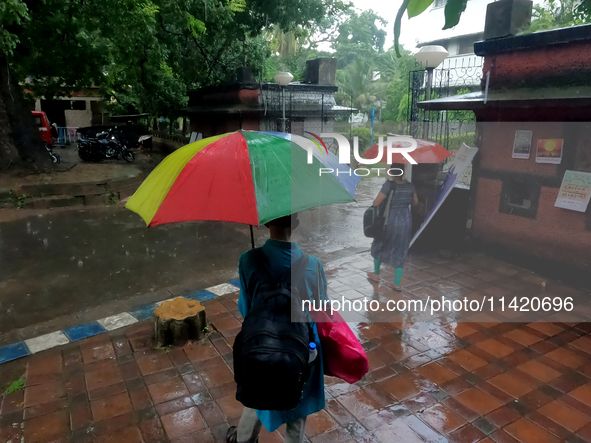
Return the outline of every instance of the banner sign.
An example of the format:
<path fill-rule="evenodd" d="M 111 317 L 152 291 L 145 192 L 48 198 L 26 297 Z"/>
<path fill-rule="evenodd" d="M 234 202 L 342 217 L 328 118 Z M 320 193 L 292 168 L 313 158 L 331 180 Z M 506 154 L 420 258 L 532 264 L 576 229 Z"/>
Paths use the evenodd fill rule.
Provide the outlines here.
<path fill-rule="evenodd" d="M 581 212 L 585 212 L 591 197 L 591 173 L 566 170 L 555 204 L 555 207 L 563 208 Z"/>
<path fill-rule="evenodd" d="M 421 226 L 415 234 L 410 244 L 411 246 L 427 225 L 441 206 L 454 187 L 459 178 L 461 177 L 471 163 L 479 148 L 473 148 L 469 147 L 465 144 L 462 144 L 461 148 L 457 152 L 453 161 L 443 182 L 437 190 L 437 197 L 433 206 L 430 210 Z"/>

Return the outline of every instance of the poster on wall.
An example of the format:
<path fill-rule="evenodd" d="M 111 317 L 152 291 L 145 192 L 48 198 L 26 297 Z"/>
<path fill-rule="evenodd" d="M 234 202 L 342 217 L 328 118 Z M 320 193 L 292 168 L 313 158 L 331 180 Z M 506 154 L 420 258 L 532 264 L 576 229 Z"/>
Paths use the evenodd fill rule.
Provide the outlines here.
<path fill-rule="evenodd" d="M 537 144 L 536 163 L 542 163 L 559 164 L 561 163 L 563 148 L 563 139 L 539 139 Z"/>
<path fill-rule="evenodd" d="M 591 197 L 591 173 L 580 172 L 578 171 L 570 171 L 566 170 L 555 204 L 555 207 L 563 208 L 581 212 L 585 212 Z"/>
<path fill-rule="evenodd" d="M 513 148 L 513 153 L 512 158 L 525 159 L 529 159 L 530 157 L 532 138 L 533 131 L 529 130 L 516 130 Z"/>

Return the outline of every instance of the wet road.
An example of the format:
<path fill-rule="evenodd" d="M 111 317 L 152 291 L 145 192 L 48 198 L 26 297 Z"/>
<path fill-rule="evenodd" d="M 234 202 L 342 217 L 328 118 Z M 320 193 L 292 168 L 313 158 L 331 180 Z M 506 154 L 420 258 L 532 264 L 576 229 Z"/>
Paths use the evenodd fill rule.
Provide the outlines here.
<path fill-rule="evenodd" d="M 97 319 L 97 308 L 107 316 L 131 306 L 169 297 L 165 291 L 175 286 L 200 289 L 236 278 L 238 257 L 250 246 L 249 227 L 230 223 L 204 222 L 176 224 L 147 229 L 139 216 L 119 206 L 38 214 L 0 223 L 0 343 L 8 341 L 7 332 L 13 337 L 17 329 L 52 320 L 58 325 L 65 323 L 79 324 L 81 319 L 88 321 Z M 301 215 L 302 224 L 293 237 L 304 249 L 327 260 L 331 253 L 348 248 L 369 248 L 369 242 L 361 232 L 363 210 L 370 204 L 383 179 L 370 179 L 360 183 L 357 194 L 358 202 L 317 208 Z M 261 245 L 268 233 L 265 227 L 255 230 L 257 244 Z"/>

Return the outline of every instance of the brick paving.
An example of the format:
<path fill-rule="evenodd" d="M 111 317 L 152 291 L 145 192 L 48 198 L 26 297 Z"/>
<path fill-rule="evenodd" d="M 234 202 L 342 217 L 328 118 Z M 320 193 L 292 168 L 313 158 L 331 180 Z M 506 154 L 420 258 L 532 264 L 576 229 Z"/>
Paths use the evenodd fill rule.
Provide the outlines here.
<path fill-rule="evenodd" d="M 438 318 L 430 322 L 414 322 L 412 317 L 400 322 L 360 322 L 352 325 L 368 354 L 371 371 L 353 386 L 334 378 L 326 378 L 327 408 L 308 419 L 305 436 L 312 443 L 368 443 L 413 442 L 498 443 L 591 442 L 591 323 L 505 323 L 490 321 L 459 323 Z M 224 441 L 227 427 L 238 422 L 243 407 L 235 399 L 231 346 L 242 321 L 236 305 L 238 292 L 204 302 L 214 331 L 205 341 L 170 350 L 153 349 L 151 322 L 145 322 L 27 357 L 25 390 L 3 396 L 0 411 L 0 442 L 49 443 L 75 442 L 176 443 L 211 443 Z M 409 262 L 403 284 L 405 297 L 425 297 L 429 294 L 470 293 L 510 294 L 540 285 L 539 276 L 481 255 L 447 260 L 430 256 Z M 352 290 L 394 299 L 401 295 L 391 290 L 388 272 L 383 284 L 372 286 L 364 276 L 372 263 L 356 258 L 327 270 L 331 292 L 337 294 Z M 262 432 L 260 443 L 282 442 L 281 429 L 275 433 Z M 578 291 L 555 282 L 547 282 L 554 291 Z"/>

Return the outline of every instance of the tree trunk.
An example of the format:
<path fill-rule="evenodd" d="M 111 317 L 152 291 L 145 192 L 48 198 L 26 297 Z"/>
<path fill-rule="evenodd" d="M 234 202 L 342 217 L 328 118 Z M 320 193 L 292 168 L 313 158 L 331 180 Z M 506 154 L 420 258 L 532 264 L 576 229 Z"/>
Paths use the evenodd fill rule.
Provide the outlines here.
<path fill-rule="evenodd" d="M 196 340 L 200 339 L 206 326 L 206 321 L 205 310 L 199 301 L 188 300 L 182 297 L 176 299 L 164 302 L 161 306 L 154 310 L 153 315 L 155 329 L 156 347 L 177 346 L 182 346 L 190 340 Z"/>
<path fill-rule="evenodd" d="M 51 160 L 45 149 L 37 127 L 33 118 L 30 107 L 25 100 L 22 87 L 11 78 L 9 66 L 5 55 L 0 51 L 0 171 L 15 167 L 24 167 L 28 169 L 48 171 L 52 168 Z"/>

